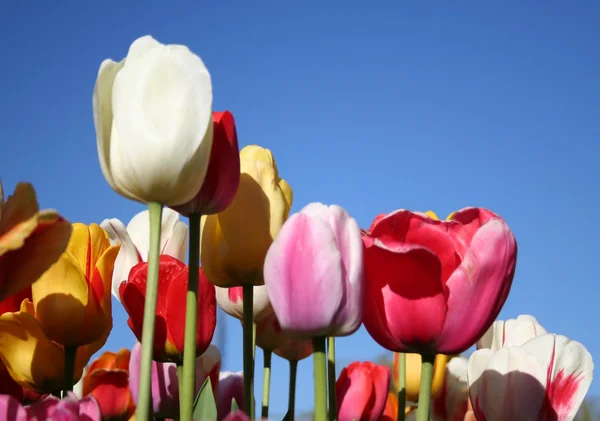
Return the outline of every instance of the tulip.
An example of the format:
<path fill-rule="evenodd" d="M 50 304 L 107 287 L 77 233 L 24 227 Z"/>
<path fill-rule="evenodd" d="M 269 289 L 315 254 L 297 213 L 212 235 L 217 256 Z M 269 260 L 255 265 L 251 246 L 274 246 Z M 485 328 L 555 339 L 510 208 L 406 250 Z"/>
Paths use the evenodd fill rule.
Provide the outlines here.
<path fill-rule="evenodd" d="M 397 352 L 417 352 L 423 354 L 457 354 L 466 350 L 482 336 L 498 314 L 508 295 L 516 266 L 517 246 L 513 235 L 505 221 L 487 209 L 467 208 L 453 213 L 448 221 L 439 221 L 425 214 L 399 210 L 377 220 L 368 232 L 364 232 L 366 286 L 365 307 L 373 310 L 365 312 L 364 324 L 371 336 L 384 348 Z"/>
<path fill-rule="evenodd" d="M 184 215 L 189 216 L 193 214 L 209 215 L 221 212 L 228 207 L 237 191 L 240 180 L 240 159 L 236 128 L 233 116 L 228 110 L 224 112 L 213 112 L 213 143 L 206 177 L 201 189 L 191 201 L 183 205 L 178 206 L 174 209 Z"/>
<path fill-rule="evenodd" d="M 285 332 L 304 338 L 327 336 L 345 336 L 354 333 L 358 328 L 362 320 L 362 306 L 364 282 L 363 271 L 363 254 L 360 230 L 355 220 L 338 205 L 329 206 L 313 202 L 288 219 L 268 252 L 264 268 L 265 283 L 272 306 L 282 328 Z"/>
<path fill-rule="evenodd" d="M 468 360 L 463 357 L 454 357 L 448 363 L 445 368 L 445 378 L 439 395 L 433 400 L 431 418 L 432 421 L 463 421 L 466 415 L 468 403 L 468 389 L 467 372 Z"/>
<path fill-rule="evenodd" d="M 226 288 L 216 287 L 216 301 L 224 312 L 240 320 L 243 320 L 243 287 L 236 287 Z M 273 312 L 267 293 L 266 286 L 253 286 L 253 321 L 259 323 Z"/>
<path fill-rule="evenodd" d="M 217 414 L 217 420 L 220 421 L 224 420 L 231 411 L 232 401 L 235 400 L 238 407 L 240 408 L 244 407 L 244 389 L 243 372 L 237 372 L 222 371 L 219 376 L 218 391 L 216 396 Z"/>
<path fill-rule="evenodd" d="M 86 398 L 79 401 L 74 394 L 69 393 L 67 397 L 61 400 L 53 396 L 50 396 L 29 406 L 23 407 L 14 397 L 7 395 L 0 395 L 0 419 L 7 421 L 35 421 L 44 420 L 77 421 L 101 421 L 102 418 L 98 404 L 92 397 Z"/>
<path fill-rule="evenodd" d="M 420 354 L 410 353 L 406 355 L 406 398 L 408 401 L 417 402 L 420 388 L 421 370 L 422 359 Z M 439 354 L 435 356 L 434 367 L 434 371 L 432 384 L 431 397 L 435 398 L 440 392 L 444 383 L 446 369 L 446 365 L 451 357 L 443 354 Z M 395 387 L 398 388 L 398 369 L 400 354 L 394 352 L 393 367 L 393 372 L 392 374 Z"/>
<path fill-rule="evenodd" d="M 110 352 L 105 352 L 97 359 L 90 364 L 83 379 L 83 396 L 92 395 L 98 403 L 103 419 L 107 419 L 115 421 L 120 420 L 127 421 L 135 413 L 135 405 L 129 387 L 129 374 L 130 350 L 123 348 L 118 353 Z"/>
<path fill-rule="evenodd" d="M 249 145 L 240 151 L 240 169 L 241 173 L 239 187 L 230 205 L 222 212 L 204 217 L 202 222 L 201 245 L 201 260 L 208 279 L 216 286 L 223 287 L 264 284 L 263 277 L 263 266 L 268 249 L 288 216 L 293 198 L 292 191 L 288 183 L 280 178 L 276 164 L 272 154 L 269 150 L 255 145 Z"/>
<path fill-rule="evenodd" d="M 284 333 L 281 328 L 275 313 L 271 312 L 269 315 L 258 323 L 256 329 L 256 344 L 261 348 L 273 351 L 277 355 L 289 361 L 299 361 L 309 357 L 312 353 L 313 348 L 311 340 L 300 340 Z"/>
<path fill-rule="evenodd" d="M 45 398 L 48 394 L 41 394 L 29 389 L 23 387 L 16 383 L 4 365 L 0 360 L 0 395 L 10 395 L 22 403 L 30 403 Z"/>
<path fill-rule="evenodd" d="M 398 417 L 399 406 L 397 394 L 390 391 L 388 393 L 384 411 L 379 421 L 397 421 Z M 409 420 L 411 418 L 406 416 L 414 413 L 415 405 L 405 406 L 405 420 Z"/>
<path fill-rule="evenodd" d="M 115 262 L 112 281 L 112 293 L 120 302 L 119 288 L 122 282 L 127 280 L 132 267 L 139 263 L 148 261 L 149 245 L 149 210 L 144 210 L 133 217 L 126 228 L 119 219 L 105 219 L 101 224 L 108 234 L 112 244 L 122 244 Z M 161 225 L 160 254 L 171 256 L 181 261 L 185 261 L 188 236 L 188 228 L 179 218 L 179 214 L 171 209 L 165 208 L 162 213 Z"/>
<path fill-rule="evenodd" d="M 44 273 L 32 287 L 32 296 L 37 320 L 48 338 L 67 347 L 75 347 L 91 344 L 106 335 L 112 329 L 111 284 L 114 264 L 120 246 L 111 246 L 106 232 L 97 224 L 85 225 L 77 222 L 73 226 L 73 232 L 66 251 L 52 267 Z"/>
<path fill-rule="evenodd" d="M 60 257 L 67 247 L 71 233 L 71 224 L 53 210 L 39 210 L 35 191 L 30 183 L 20 183 L 16 186 L 14 194 L 4 201 L 2 184 L 0 181 L 0 302 L 28 287 L 33 283 Z"/>
<path fill-rule="evenodd" d="M 336 383 L 337 407 L 339 421 L 375 421 L 379 420 L 384 411 L 386 404 L 390 379 L 390 371 L 388 367 L 377 365 L 371 362 L 353 362 L 347 367 L 343 369 Z"/>
<path fill-rule="evenodd" d="M 167 255 L 161 255 L 159 265 L 158 303 L 156 309 L 156 329 L 154 339 L 154 360 L 162 362 L 172 362 L 181 363 L 183 355 L 185 316 L 185 307 L 188 278 L 188 267 L 177 259 Z M 128 325 L 139 341 L 142 337 L 143 318 L 148 265 L 145 261 L 134 266 L 129 273 L 129 279 L 121 284 L 119 291 L 123 305 L 129 316 Z M 200 310 L 197 316 L 196 356 L 200 356 L 209 346 L 213 336 L 216 325 L 216 311 L 215 288 L 208 281 L 201 270 L 198 297 Z"/>
<path fill-rule="evenodd" d="M 593 377 L 593 364 L 591 355 L 582 344 L 559 335 L 543 334 L 528 341 L 521 346 L 513 346 L 495 351 L 488 349 L 477 350 L 470 356 L 468 364 L 468 374 L 469 392 L 475 416 L 479 420 L 493 421 L 508 420 L 520 421 L 538 420 L 542 421 L 553 420 L 568 421 L 574 418 L 585 397 Z"/>
<path fill-rule="evenodd" d="M 163 363 L 152 361 L 152 409 L 155 416 L 162 418 L 179 418 L 179 387 L 176 363 Z M 197 394 L 207 378 L 211 378 L 211 384 L 214 396 L 217 396 L 218 387 L 220 383 L 218 379 L 221 361 L 219 350 L 211 344 L 204 354 L 196 359 L 196 372 L 195 390 Z M 141 345 L 138 341 L 132 350 L 129 365 L 130 389 L 134 402 L 138 403 L 139 391 Z"/>
<path fill-rule="evenodd" d="M 201 189 L 206 175 L 211 152 L 213 131 L 212 114 L 212 88 L 210 75 L 201 59 L 183 45 L 163 45 L 150 36 L 144 36 L 133 42 L 125 59 L 117 63 L 109 59 L 103 61 L 99 69 L 93 96 L 93 110 L 99 160 L 102 172 L 109 185 L 119 194 L 129 199 L 145 203 L 156 202 L 169 206 L 177 206 L 192 200 Z"/>
<path fill-rule="evenodd" d="M 506 321 L 495 321 L 489 329 L 477 343 L 477 349 L 488 348 L 494 351 L 512 346 L 520 346 L 537 336 L 547 333 L 545 329 L 541 326 L 533 316 L 527 315 L 520 315 L 515 319 L 510 319 Z"/>

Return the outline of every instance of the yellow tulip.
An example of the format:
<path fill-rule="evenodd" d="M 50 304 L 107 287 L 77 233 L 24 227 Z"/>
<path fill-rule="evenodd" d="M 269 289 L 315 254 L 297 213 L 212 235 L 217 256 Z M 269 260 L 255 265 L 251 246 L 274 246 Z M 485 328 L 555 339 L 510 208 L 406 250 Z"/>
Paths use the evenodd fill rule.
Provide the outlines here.
<path fill-rule="evenodd" d="M 36 316 L 34 305 L 29 299 L 25 299 L 21 305 L 20 311 L 4 313 L 0 317 L 0 358 L 11 376 L 17 383 L 26 388 L 42 393 L 50 393 L 64 389 L 68 386 L 65 381 L 64 370 L 64 348 L 51 340 L 45 335 Z M 95 342 L 77 349 L 74 382 L 79 380 L 85 366 L 94 353 L 102 347 L 108 337 L 110 330 L 107 330 L 104 335 Z"/>
<path fill-rule="evenodd" d="M 421 364 L 422 362 L 420 354 L 406 353 L 406 397 L 407 401 L 417 402 L 418 398 L 420 385 L 421 371 Z M 431 393 L 431 397 L 435 398 L 440 392 L 444 383 L 447 363 L 452 357 L 441 354 L 435 356 L 434 365 L 434 369 Z M 393 376 L 394 386 L 397 391 L 398 385 L 398 375 L 399 353 L 394 353 L 393 370 Z"/>
<path fill-rule="evenodd" d="M 239 187 L 233 201 L 227 209 L 220 213 L 203 217 L 201 236 L 201 258 L 202 266 L 207 277 L 214 285 L 221 287 L 230 287 L 246 285 L 263 285 L 263 266 L 267 251 L 289 214 L 293 197 L 291 188 L 287 182 L 279 177 L 278 170 L 272 154 L 269 150 L 255 145 L 251 145 L 242 149 L 240 153 L 241 174 Z"/>

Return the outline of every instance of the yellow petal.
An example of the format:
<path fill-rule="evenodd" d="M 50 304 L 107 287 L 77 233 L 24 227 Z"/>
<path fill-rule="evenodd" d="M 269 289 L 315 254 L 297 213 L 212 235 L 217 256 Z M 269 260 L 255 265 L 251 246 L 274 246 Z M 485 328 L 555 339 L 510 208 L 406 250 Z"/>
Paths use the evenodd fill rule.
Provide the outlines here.
<path fill-rule="evenodd" d="M 0 316 L 0 358 L 15 381 L 24 387 L 41 392 L 50 393 L 64 388 L 64 351 L 45 336 L 38 322 L 32 314 L 22 310 L 28 307 L 25 303 L 21 312 L 13 313 L 6 313 Z"/>
<path fill-rule="evenodd" d="M 67 250 L 74 256 L 86 278 L 89 279 L 98 260 L 110 245 L 107 233 L 98 224 L 90 224 L 89 226 L 79 223 L 73 223 L 73 232 Z"/>
<path fill-rule="evenodd" d="M 439 220 L 438 216 L 433 211 L 429 210 L 426 213 L 426 215 L 430 217 L 430 218 L 435 220 Z"/>
<path fill-rule="evenodd" d="M 406 374 L 406 392 L 407 400 L 417 402 L 419 393 L 421 373 L 421 366 L 422 360 L 420 354 L 406 353 L 406 365 L 407 369 Z M 434 399 L 440 393 L 445 379 L 446 365 L 451 357 L 445 355 L 439 354 L 435 356 L 434 365 L 434 369 L 431 395 Z M 394 353 L 394 378 L 396 389 L 398 385 L 397 371 L 398 354 Z"/>
<path fill-rule="evenodd" d="M 289 212 L 290 212 L 293 201 L 293 192 L 291 188 L 291 187 L 286 180 L 280 179 L 279 183 L 279 187 L 283 193 L 286 203 L 285 220 L 289 216 Z"/>

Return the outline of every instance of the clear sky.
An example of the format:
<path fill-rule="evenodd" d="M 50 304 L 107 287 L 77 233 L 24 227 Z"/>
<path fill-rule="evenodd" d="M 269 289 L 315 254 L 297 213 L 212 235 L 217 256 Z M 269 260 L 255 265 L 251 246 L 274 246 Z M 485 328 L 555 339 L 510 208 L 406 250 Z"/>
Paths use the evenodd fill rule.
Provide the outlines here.
<path fill-rule="evenodd" d="M 502 215 L 513 229 L 520 247 L 515 282 L 500 317 L 509 318 L 525 312 L 534 315 L 549 330 L 582 342 L 595 358 L 600 354 L 598 265 L 600 229 L 593 219 L 600 203 L 598 161 L 600 130 L 600 3 L 593 1 L 505 1 L 501 2 L 381 1 L 135 2 L 28 1 L 6 0 L 0 4 L 0 145 L 0 174 L 8 192 L 19 180 L 34 182 L 42 207 L 56 208 L 70 220 L 90 223 L 114 216 L 126 222 L 143 207 L 116 195 L 104 180 L 98 164 L 91 101 L 98 66 L 104 58 L 122 59 L 134 39 L 149 33 L 163 43 L 184 43 L 203 58 L 214 80 L 214 110 L 231 110 L 236 119 L 241 146 L 255 143 L 273 150 L 281 175 L 294 187 L 294 212 L 313 200 L 342 206 L 366 228 L 376 214 L 400 208 L 435 211 L 442 217 L 464 206 L 484 206 Z M 382 351 L 362 328 L 354 336 L 337 341 L 339 362 L 376 358 Z M 224 370 L 242 370 L 241 330 L 236 320 L 228 318 Z M 287 405 L 287 364 L 276 358 L 273 371 L 272 414 L 284 413 Z M 131 348 L 133 341 L 122 307 L 114 304 L 114 329 L 105 349 Z M 309 409 L 312 404 L 312 363 L 310 359 L 299 364 L 298 410 Z M 599 382 L 592 383 L 591 393 L 600 394 Z M 257 400 L 260 396 L 261 374 L 257 373 Z M 257 369 L 263 364 L 258 352 Z"/>

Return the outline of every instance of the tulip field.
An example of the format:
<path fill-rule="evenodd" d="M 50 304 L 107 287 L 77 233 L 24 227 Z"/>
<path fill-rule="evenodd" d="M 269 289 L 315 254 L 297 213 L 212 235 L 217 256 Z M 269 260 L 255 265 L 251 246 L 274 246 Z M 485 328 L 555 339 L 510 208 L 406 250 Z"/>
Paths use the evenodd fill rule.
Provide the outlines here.
<path fill-rule="evenodd" d="M 429 210 L 403 210 L 373 212 L 370 226 L 361 226 L 347 210 L 334 203 L 301 203 L 298 212 L 291 212 L 295 194 L 270 149 L 254 144 L 240 148 L 234 113 L 214 110 L 212 77 L 200 56 L 183 45 L 163 44 L 148 35 L 133 41 L 125 58 L 100 62 L 89 111 L 95 128 L 99 167 L 114 193 L 146 207 L 125 222 L 110 216 L 90 224 L 69 221 L 56 210 L 40 210 L 33 184 L 20 182 L 12 192 L 0 192 L 0 421 L 81 420 L 89 421 L 148 420 L 215 421 L 276 420 L 355 421 L 594 421 L 597 404 L 587 396 L 595 366 L 586 346 L 546 327 L 535 315 L 523 314 L 508 320 L 499 319 L 520 263 L 518 240 L 508 221 L 491 209 L 466 205 L 444 218 Z M 221 352 L 214 340 L 219 307 L 230 324 L 241 326 L 242 372 L 223 371 Z M 383 356 L 373 361 L 336 361 L 341 338 L 355 334 L 362 325 Z M 113 300 L 127 312 L 127 326 L 138 341 L 131 347 L 99 354 L 113 329 Z M 296 406 L 298 363 L 310 368 L 314 381 L 312 410 L 307 413 Z M 289 375 L 284 414 L 270 410 L 271 376 Z M 285 359 L 289 372 L 270 372 L 273 358 Z M 254 364 L 259 351 L 265 364 Z M 261 377 L 260 390 L 254 384 Z"/>

